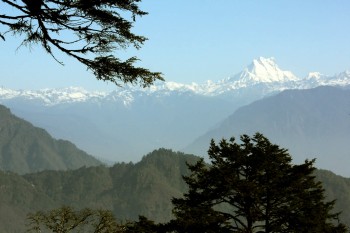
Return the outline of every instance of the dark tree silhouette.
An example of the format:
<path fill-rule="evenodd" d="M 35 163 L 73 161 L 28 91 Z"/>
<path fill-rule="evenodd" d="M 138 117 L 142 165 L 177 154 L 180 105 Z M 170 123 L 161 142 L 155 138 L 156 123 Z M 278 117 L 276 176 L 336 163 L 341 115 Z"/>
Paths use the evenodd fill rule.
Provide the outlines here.
<path fill-rule="evenodd" d="M 118 85 L 122 83 L 127 83 L 138 84 L 145 87 L 150 85 L 156 80 L 163 80 L 161 73 L 157 72 L 152 72 L 147 69 L 139 67 L 135 67 L 134 64 L 138 59 L 134 56 L 124 61 L 112 54 L 117 50 L 124 49 L 131 45 L 139 49 L 146 39 L 145 37 L 130 32 L 136 17 L 148 14 L 139 9 L 138 4 L 141 0 L 21 0 L 0 0 L 0 25 L 5 26 L 6 30 L 0 33 L 0 37 L 4 40 L 8 34 L 25 36 L 22 45 L 40 44 L 57 62 L 64 64 L 57 60 L 54 54 L 55 49 L 60 51 L 76 59 L 92 71 L 98 80 L 109 81 Z"/>
<path fill-rule="evenodd" d="M 286 232 L 290 233 L 347 232 L 346 227 L 338 222 L 338 213 L 332 213 L 334 201 L 329 202 L 325 201 L 324 190 L 320 182 L 315 181 L 313 161 L 307 161 L 300 165 L 291 165 L 291 157 L 287 151 L 272 143 L 261 134 L 257 133 L 253 138 L 245 135 L 241 137 L 242 144 L 238 144 L 233 138 L 229 141 L 223 140 L 217 146 L 213 140 L 208 152 L 212 163 L 208 166 L 202 159 L 194 165 L 189 165 L 192 174 L 184 178 L 189 187 L 189 191 L 181 198 L 173 198 L 175 219 L 168 224 L 174 232 L 237 232 L 251 233 L 255 232 L 276 233 Z"/>

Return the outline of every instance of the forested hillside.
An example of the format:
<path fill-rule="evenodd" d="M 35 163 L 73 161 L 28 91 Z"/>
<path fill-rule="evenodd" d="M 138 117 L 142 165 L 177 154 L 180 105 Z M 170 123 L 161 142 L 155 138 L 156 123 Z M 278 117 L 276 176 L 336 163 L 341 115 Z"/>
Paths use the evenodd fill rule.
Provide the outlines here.
<path fill-rule="evenodd" d="M 337 211 L 342 211 L 341 218 L 349 227 L 350 225 L 350 178 L 345 178 L 341 176 L 337 175 L 330 171 L 326 170 L 316 170 L 316 178 L 321 181 L 326 191 L 326 194 L 329 200 L 336 200 L 335 207 Z"/>
<path fill-rule="evenodd" d="M 21 176 L 13 173 L 0 172 L 0 232 L 23 232 L 25 228 L 25 217 L 27 213 L 39 210 L 46 210 L 56 208 L 62 205 L 68 205 L 78 209 L 86 207 L 107 209 L 112 210 L 119 220 L 137 219 L 140 214 L 160 222 L 164 222 L 172 218 L 171 209 L 172 209 L 171 198 L 181 196 L 187 187 L 182 179 L 182 175 L 190 174 L 187 169 L 186 162 L 193 163 L 198 160 L 198 157 L 164 149 L 159 149 L 147 155 L 138 163 L 119 163 L 111 167 L 98 166 L 67 171 L 45 171 Z M 343 210 L 341 220 L 350 226 L 350 179 L 337 176 L 328 171 L 318 170 L 316 176 L 323 182 L 330 199 L 338 199 L 335 210 Z"/>
<path fill-rule="evenodd" d="M 30 123 L 19 118 L 12 114 L 9 109 L 1 105 L 0 106 L 0 170 L 15 172 L 21 174 L 51 169 L 52 170 L 59 170 L 76 169 L 83 166 L 94 166 L 99 165 L 102 163 L 85 152 L 77 148 L 75 145 L 68 141 L 54 139 L 43 129 L 35 127 Z"/>
<path fill-rule="evenodd" d="M 32 211 L 37 210 L 46 210 L 52 208 L 59 207 L 58 203 L 52 200 L 43 190 L 39 189 L 34 186 L 21 176 L 15 173 L 7 172 L 0 171 L 0 232 L 9 233 L 23 233 L 25 229 L 26 219 L 26 215 Z"/>

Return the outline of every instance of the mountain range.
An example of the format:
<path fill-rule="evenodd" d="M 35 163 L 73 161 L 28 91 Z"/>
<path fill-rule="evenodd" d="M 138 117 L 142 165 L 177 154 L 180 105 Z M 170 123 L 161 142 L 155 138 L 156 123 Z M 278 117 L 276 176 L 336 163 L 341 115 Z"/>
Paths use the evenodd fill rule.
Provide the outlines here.
<path fill-rule="evenodd" d="M 141 88 L 137 86 L 126 86 L 118 88 L 113 92 L 95 91 L 89 92 L 82 88 L 76 87 L 71 87 L 59 89 L 23 90 L 13 90 L 0 87 L 0 98 L 2 101 L 14 99 L 30 100 L 42 105 L 50 106 L 68 103 L 90 102 L 101 103 L 112 101 L 125 106 L 130 106 L 139 96 L 152 95 L 159 97 L 159 98 L 176 93 L 188 94 L 206 96 L 220 96 L 227 99 L 227 96 L 243 94 L 245 88 L 260 87 L 265 86 L 265 91 L 261 94 L 264 95 L 288 89 L 307 89 L 319 86 L 345 86 L 350 84 L 350 71 L 345 71 L 332 76 L 322 74 L 318 72 L 310 72 L 306 77 L 302 78 L 296 76 L 290 71 L 282 71 L 275 62 L 274 58 L 265 58 L 261 57 L 256 59 L 242 71 L 237 74 L 215 82 L 210 80 L 201 84 L 196 83 L 184 84 L 173 82 L 158 82 L 148 88 Z"/>
<path fill-rule="evenodd" d="M 313 72 L 302 78 L 297 77 L 291 72 L 280 69 L 273 58 L 260 58 L 256 59 L 240 73 L 216 82 L 211 81 L 201 84 L 194 83 L 186 84 L 171 82 L 160 82 L 147 89 L 131 86 L 119 88 L 111 92 L 90 92 L 83 89 L 74 87 L 62 89 L 24 90 L 12 90 L 4 88 L 0 88 L 0 102 L 8 107 L 17 115 L 46 130 L 56 138 L 60 138 L 71 141 L 80 148 L 97 157 L 115 161 L 138 161 L 142 155 L 161 147 L 182 150 L 197 138 L 214 128 L 239 108 L 268 96 L 272 96 L 285 90 L 306 89 L 327 85 L 334 86 L 345 86 L 350 85 L 350 72 L 346 71 L 333 76 L 328 76 Z"/>

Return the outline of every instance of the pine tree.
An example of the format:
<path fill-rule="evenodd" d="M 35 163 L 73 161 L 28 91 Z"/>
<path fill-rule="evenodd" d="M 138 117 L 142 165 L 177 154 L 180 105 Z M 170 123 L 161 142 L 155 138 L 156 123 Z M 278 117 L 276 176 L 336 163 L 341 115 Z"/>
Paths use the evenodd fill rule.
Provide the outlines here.
<path fill-rule="evenodd" d="M 346 232 L 345 226 L 337 221 L 339 213 L 332 213 L 334 201 L 329 202 L 325 201 L 324 190 L 320 182 L 315 181 L 314 170 L 314 160 L 308 161 L 300 165 L 293 165 L 291 157 L 286 150 L 272 143 L 261 134 L 257 133 L 252 138 L 246 135 L 242 135 L 240 145 L 233 138 L 229 141 L 223 140 L 217 145 L 212 141 L 208 152 L 211 161 L 211 165 L 206 165 L 203 159 L 193 165 L 188 165 L 191 171 L 191 175 L 184 178 L 189 187 L 189 191 L 181 198 L 173 198 L 175 219 L 169 224 L 175 232 L 240 232 L 251 233 L 255 232 L 276 233 L 286 232 L 286 233 Z"/>
<path fill-rule="evenodd" d="M 147 69 L 139 67 L 135 67 L 134 64 L 138 59 L 134 56 L 124 61 L 114 55 L 116 50 L 125 49 L 131 45 L 138 50 L 147 38 L 134 34 L 131 29 L 136 18 L 146 15 L 147 13 L 139 9 L 138 4 L 141 0 L 127 0 L 123 1 L 109 0 L 24 0 L 20 1 L 12 0 L 0 0 L 0 26 L 8 29 L 2 33 L 0 30 L 0 36 L 4 41 L 7 34 L 24 36 L 22 45 L 29 46 L 36 44 L 40 44 L 45 50 L 49 54 L 57 61 L 62 64 L 56 57 L 54 52 L 59 51 L 77 60 L 91 70 L 98 80 L 108 81 L 119 85 L 122 83 L 137 83 L 143 86 L 149 86 L 156 80 L 163 80 L 161 73 L 157 72 L 152 72 Z"/>

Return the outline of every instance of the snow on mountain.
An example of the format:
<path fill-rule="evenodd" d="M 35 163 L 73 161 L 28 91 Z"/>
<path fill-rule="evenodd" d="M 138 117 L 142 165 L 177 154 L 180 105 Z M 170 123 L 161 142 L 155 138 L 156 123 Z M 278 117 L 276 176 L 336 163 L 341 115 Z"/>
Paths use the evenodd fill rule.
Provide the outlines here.
<path fill-rule="evenodd" d="M 308 80 L 314 80 L 318 81 L 322 79 L 323 79 L 324 75 L 318 72 L 310 72 L 305 79 Z"/>
<path fill-rule="evenodd" d="M 53 105 L 61 103 L 83 102 L 89 100 L 96 98 L 104 98 L 107 94 L 103 92 L 89 92 L 82 88 L 78 87 L 71 87 L 59 89 L 43 89 L 34 91 L 32 90 L 12 90 L 1 87 L 0 90 L 0 99 L 7 100 L 9 99 L 20 98 L 39 101 L 47 105 Z"/>
<path fill-rule="evenodd" d="M 276 63 L 274 58 L 267 58 L 261 57 L 256 59 L 240 73 L 221 80 L 217 82 L 210 81 L 210 80 L 202 84 L 193 83 L 189 84 L 183 84 L 172 82 L 167 82 L 154 85 L 149 90 L 152 92 L 165 91 L 190 92 L 197 94 L 209 96 L 216 96 L 225 94 L 229 92 L 233 92 L 258 85 L 265 86 L 268 90 L 268 92 L 273 93 L 277 91 L 282 91 L 288 89 L 302 89 L 311 88 L 328 85 L 333 86 L 344 86 L 350 84 L 350 72 L 346 71 L 334 76 L 329 76 L 316 72 L 309 73 L 307 77 L 302 79 L 296 76 L 290 71 L 285 71 L 279 68 L 279 67 Z"/>
<path fill-rule="evenodd" d="M 265 83 L 266 84 L 284 84 L 292 82 L 296 82 L 301 79 L 298 78 L 289 71 L 285 71 L 281 70 L 275 62 L 274 58 L 265 58 L 261 57 L 256 59 L 247 67 L 241 72 L 235 75 L 219 81 L 218 82 L 208 81 L 202 84 L 193 83 L 189 84 L 183 84 L 172 82 L 159 83 L 151 87 L 149 91 L 153 93 L 159 91 L 165 91 L 192 92 L 197 94 L 211 96 L 215 96 L 223 94 L 227 92 L 233 91 L 237 89 L 248 87 L 253 85 Z"/>
<path fill-rule="evenodd" d="M 144 89 L 139 87 L 127 86 L 118 89 L 109 93 L 105 92 L 90 92 L 78 87 L 72 87 L 60 89 L 44 89 L 35 91 L 23 90 L 12 90 L 4 88 L 0 88 L 0 100 L 7 100 L 15 98 L 21 98 L 39 101 L 47 105 L 54 105 L 64 103 L 69 103 L 91 101 L 116 101 L 121 103 L 126 106 L 131 105 L 136 95 L 153 95 L 159 97 L 169 95 L 173 93 L 180 94 L 194 94 L 208 96 L 222 96 L 239 91 L 241 92 L 245 89 L 257 86 L 262 89 L 264 94 L 273 93 L 287 89 L 304 89 L 311 88 L 323 85 L 340 86 L 350 85 L 350 72 L 348 71 L 332 76 L 323 75 L 317 72 L 312 72 L 302 79 L 297 77 L 291 72 L 280 69 L 276 63 L 274 58 L 265 58 L 261 57 L 255 60 L 241 72 L 237 74 L 216 82 L 210 80 L 201 84 L 196 83 L 186 84 L 171 82 L 159 82 L 148 88 Z"/>
<path fill-rule="evenodd" d="M 1 99 L 9 99 L 17 97 L 20 93 L 20 91 L 19 91 L 8 89 L 1 87 L 0 90 L 0 95 Z"/>
<path fill-rule="evenodd" d="M 287 89 L 304 89 L 316 87 L 322 85 L 350 85 L 350 72 L 347 71 L 333 76 L 328 76 L 315 72 L 311 73 L 304 78 L 298 78 L 290 72 L 279 68 L 274 59 L 261 57 L 255 60 L 240 73 L 218 81 L 208 81 L 201 84 L 195 83 L 185 84 L 173 82 L 158 82 L 148 88 L 126 85 L 110 92 L 88 91 L 82 88 L 72 87 L 57 89 L 27 90 L 12 90 L 0 87 L 0 103 L 12 109 L 15 114 L 46 130 L 56 138 L 60 138 L 71 141 L 84 150 L 96 155 L 115 161 L 133 160 L 156 148 L 164 147 L 179 150 L 184 147 L 195 138 L 207 131 L 209 127 L 216 124 L 240 107 L 251 103 L 262 98 Z M 138 142 L 136 147 L 134 141 Z"/>
<path fill-rule="evenodd" d="M 350 75 L 350 71 L 345 71 L 341 73 L 340 73 L 333 78 L 334 79 L 329 79 L 329 85 L 340 85 L 342 86 L 349 85 Z"/>
<path fill-rule="evenodd" d="M 120 90 L 116 91 L 113 91 L 108 94 L 104 93 L 104 94 L 103 98 L 100 98 L 100 100 L 103 99 L 110 102 L 110 101 L 115 102 L 119 102 L 123 104 L 125 106 L 130 106 L 134 100 L 134 97 L 130 91 L 126 90 Z"/>
<path fill-rule="evenodd" d="M 257 83 L 264 83 L 283 82 L 298 81 L 299 79 L 293 73 L 289 71 L 285 71 L 281 70 L 275 62 L 274 58 L 265 58 L 261 57 L 258 59 L 256 59 L 247 67 L 240 73 L 228 79 L 232 82 L 237 83 L 236 87 L 245 87 L 245 86 Z"/>
<path fill-rule="evenodd" d="M 311 88 L 317 86 L 324 86 L 330 84 L 327 82 L 333 78 L 333 77 L 322 74 L 318 72 L 310 72 L 304 79 L 300 81 L 299 89 L 306 89 Z"/>
<path fill-rule="evenodd" d="M 350 84 L 350 74 L 349 70 L 344 72 L 340 73 L 333 76 L 330 76 L 322 74 L 318 72 L 310 72 L 305 79 L 301 80 L 300 82 L 299 89 L 305 89 L 312 88 L 318 86 L 345 86 Z"/>

